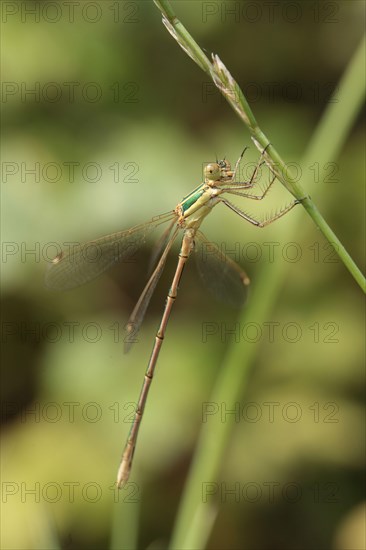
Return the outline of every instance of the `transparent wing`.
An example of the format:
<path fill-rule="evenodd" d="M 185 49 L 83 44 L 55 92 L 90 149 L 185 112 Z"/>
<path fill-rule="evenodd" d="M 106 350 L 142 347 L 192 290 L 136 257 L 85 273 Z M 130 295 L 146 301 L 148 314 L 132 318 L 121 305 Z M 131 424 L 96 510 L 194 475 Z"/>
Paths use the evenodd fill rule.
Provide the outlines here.
<path fill-rule="evenodd" d="M 195 239 L 195 256 L 198 270 L 205 286 L 217 299 L 234 307 L 239 308 L 244 304 L 247 294 L 247 289 L 250 282 L 249 278 L 245 272 L 231 259 L 227 255 L 220 251 L 216 245 L 208 241 L 206 237 L 198 230 Z"/>
<path fill-rule="evenodd" d="M 134 227 L 128 230 L 111 234 L 83 244 L 70 246 L 68 251 L 61 252 L 48 267 L 45 278 L 45 283 L 48 288 L 61 291 L 67 290 L 91 281 L 117 262 L 130 260 L 139 247 L 145 242 L 148 235 L 159 225 L 176 217 L 174 211 L 155 217 L 149 222 Z"/>
<path fill-rule="evenodd" d="M 167 245 L 173 228 L 176 222 L 176 219 L 173 219 L 154 246 L 152 252 L 149 263 L 148 273 L 150 276 L 156 264 L 157 260 L 161 255 L 165 249 Z"/>
<path fill-rule="evenodd" d="M 163 271 L 168 254 L 176 238 L 180 228 L 177 227 L 167 243 L 163 253 L 156 267 L 144 289 L 129 319 L 127 326 L 127 336 L 124 342 L 124 353 L 128 352 L 132 344 L 136 342 L 136 337 L 145 315 L 148 306 L 154 291 Z"/>

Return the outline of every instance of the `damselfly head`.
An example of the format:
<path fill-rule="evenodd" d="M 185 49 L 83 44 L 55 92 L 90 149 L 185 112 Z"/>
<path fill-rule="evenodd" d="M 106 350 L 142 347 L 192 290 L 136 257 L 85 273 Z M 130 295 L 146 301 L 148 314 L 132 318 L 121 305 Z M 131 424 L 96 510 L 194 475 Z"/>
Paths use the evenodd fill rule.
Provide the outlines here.
<path fill-rule="evenodd" d="M 213 181 L 217 181 L 223 178 L 225 178 L 231 175 L 231 166 L 230 162 L 225 159 L 216 162 L 207 164 L 204 169 L 204 176 L 205 180 Z"/>

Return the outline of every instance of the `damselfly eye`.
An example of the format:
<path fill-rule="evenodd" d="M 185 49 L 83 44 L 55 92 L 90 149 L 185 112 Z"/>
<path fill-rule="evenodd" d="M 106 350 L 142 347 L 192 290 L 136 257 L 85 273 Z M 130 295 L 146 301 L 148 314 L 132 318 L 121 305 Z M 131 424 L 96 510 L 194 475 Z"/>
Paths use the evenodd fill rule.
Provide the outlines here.
<path fill-rule="evenodd" d="M 220 167 L 218 163 L 210 163 L 205 166 L 204 171 L 204 175 L 205 179 L 214 180 L 218 180 L 221 176 L 221 171 Z"/>

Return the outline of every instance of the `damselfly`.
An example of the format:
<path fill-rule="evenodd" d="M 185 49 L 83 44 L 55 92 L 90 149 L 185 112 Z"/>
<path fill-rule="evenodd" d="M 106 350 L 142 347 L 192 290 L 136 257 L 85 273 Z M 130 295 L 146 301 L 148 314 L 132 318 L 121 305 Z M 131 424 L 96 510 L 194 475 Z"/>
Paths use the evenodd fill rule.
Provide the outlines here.
<path fill-rule="evenodd" d="M 297 204 L 297 200 L 263 221 L 257 220 L 223 197 L 225 193 L 249 199 L 263 200 L 277 177 L 272 172 L 266 187 L 258 194 L 253 194 L 253 190 L 260 167 L 266 162 L 262 160 L 265 155 L 265 149 L 249 180 L 245 182 L 235 181 L 244 151 L 237 162 L 234 171 L 226 159 L 207 164 L 204 168 L 204 181 L 178 204 L 173 211 L 154 217 L 148 222 L 125 231 L 112 234 L 73 248 L 66 253 L 62 252 L 51 263 L 46 275 L 46 286 L 56 290 L 66 290 L 90 281 L 117 262 L 129 259 L 144 242 L 150 233 L 161 224 L 170 222 L 159 241 L 155 254 L 155 260 L 161 255 L 130 317 L 127 327 L 127 333 L 132 337 L 125 340 L 125 352 L 130 348 L 134 336 L 138 331 L 150 300 L 164 267 L 169 252 L 179 233 L 183 233 L 177 266 L 169 292 L 148 365 L 134 417 L 119 467 L 117 478 L 117 487 L 122 488 L 128 481 L 139 430 L 147 398 L 173 304 L 176 298 L 179 284 L 185 263 L 193 250 L 198 251 L 197 257 L 206 287 L 217 293 L 217 286 L 223 287 L 228 301 L 239 304 L 244 302 L 249 279 L 245 272 L 232 260 L 206 239 L 199 229 L 204 219 L 216 204 L 222 203 L 241 217 L 258 227 L 264 227 L 285 214 Z M 89 252 L 92 248 L 94 252 L 91 259 Z"/>

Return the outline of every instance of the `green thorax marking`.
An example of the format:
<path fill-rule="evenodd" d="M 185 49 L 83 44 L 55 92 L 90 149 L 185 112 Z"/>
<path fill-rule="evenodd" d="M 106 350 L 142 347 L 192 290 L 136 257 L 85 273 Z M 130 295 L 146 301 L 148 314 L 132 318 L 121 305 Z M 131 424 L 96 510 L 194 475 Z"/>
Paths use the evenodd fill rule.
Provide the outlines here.
<path fill-rule="evenodd" d="M 182 203 L 181 201 L 182 211 L 184 213 L 200 198 L 204 191 L 203 186 L 204 188 L 203 184 L 200 184 L 197 188 L 193 190 L 190 194 L 183 198 Z"/>

